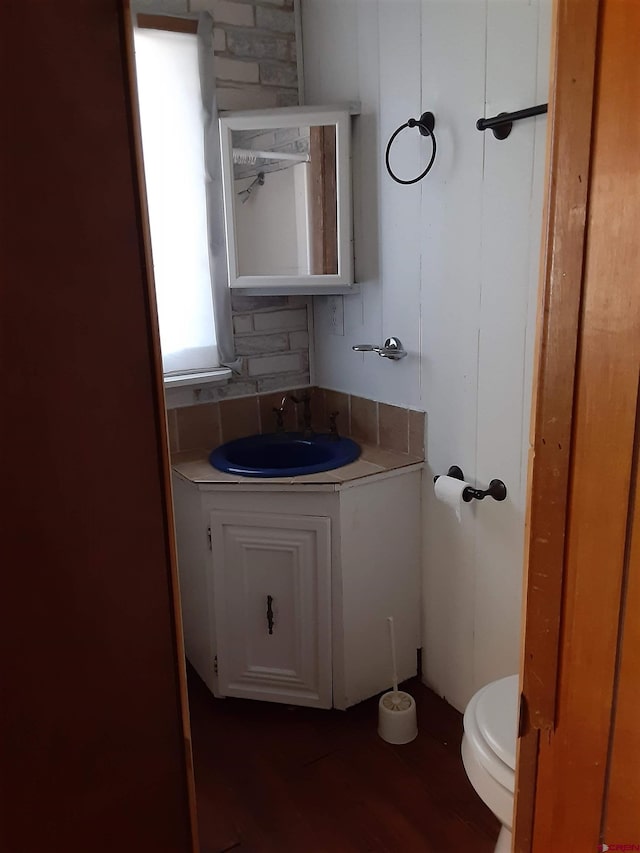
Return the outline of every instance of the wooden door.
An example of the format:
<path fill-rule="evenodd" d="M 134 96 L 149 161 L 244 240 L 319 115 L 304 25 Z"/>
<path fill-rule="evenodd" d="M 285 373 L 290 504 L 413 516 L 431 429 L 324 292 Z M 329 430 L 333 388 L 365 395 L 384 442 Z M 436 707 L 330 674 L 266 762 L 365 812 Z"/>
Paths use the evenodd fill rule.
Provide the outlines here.
<path fill-rule="evenodd" d="M 9 0 L 0 4 L 2 100 L 2 154 L 0 158 L 0 368 L 2 392 L 2 509 L 0 623 L 1 674 L 0 725 L 0 849 L 9 853 L 105 853 L 124 851 L 183 853 L 195 849 L 190 745 L 172 534 L 167 443 L 155 316 L 146 258 L 126 63 L 124 11 L 119 0 L 55 3 L 38 0 Z"/>
<path fill-rule="evenodd" d="M 330 518 L 320 517 L 213 511 L 211 525 L 219 692 L 224 695 L 328 708 L 332 706 L 331 669 Z"/>
<path fill-rule="evenodd" d="M 538 394 L 524 653 L 522 736 L 519 756 L 515 851 L 594 850 L 605 843 L 615 850 L 640 848 L 640 757 L 637 708 L 640 671 L 637 627 L 640 621 L 637 501 L 638 385 L 640 374 L 640 122 L 640 66 L 637 59 L 640 4 L 621 0 L 558 2 L 554 129 L 551 164 L 550 234 Z"/>

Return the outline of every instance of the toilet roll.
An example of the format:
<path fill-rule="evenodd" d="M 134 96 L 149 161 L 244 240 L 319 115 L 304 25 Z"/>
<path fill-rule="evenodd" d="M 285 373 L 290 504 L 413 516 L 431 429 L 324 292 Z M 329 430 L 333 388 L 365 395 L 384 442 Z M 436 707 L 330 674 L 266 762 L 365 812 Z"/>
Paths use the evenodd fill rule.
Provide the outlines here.
<path fill-rule="evenodd" d="M 470 485 L 468 482 L 451 477 L 446 475 L 442 475 L 435 481 L 434 490 L 437 499 L 441 501 L 455 510 L 457 521 L 461 522 L 461 508 L 463 503 L 462 494 L 463 490 Z"/>

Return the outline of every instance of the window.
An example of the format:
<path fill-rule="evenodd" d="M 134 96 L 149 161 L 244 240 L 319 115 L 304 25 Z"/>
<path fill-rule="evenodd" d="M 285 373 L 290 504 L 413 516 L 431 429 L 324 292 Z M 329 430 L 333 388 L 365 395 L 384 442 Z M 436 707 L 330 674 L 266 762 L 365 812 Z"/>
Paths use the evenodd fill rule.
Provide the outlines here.
<path fill-rule="evenodd" d="M 219 366 L 215 332 L 211 277 L 208 247 L 203 132 L 197 37 L 191 33 L 135 28 L 134 35 L 137 82 L 144 167 L 163 366 L 166 384 L 186 384 L 197 377 L 201 379 Z"/>

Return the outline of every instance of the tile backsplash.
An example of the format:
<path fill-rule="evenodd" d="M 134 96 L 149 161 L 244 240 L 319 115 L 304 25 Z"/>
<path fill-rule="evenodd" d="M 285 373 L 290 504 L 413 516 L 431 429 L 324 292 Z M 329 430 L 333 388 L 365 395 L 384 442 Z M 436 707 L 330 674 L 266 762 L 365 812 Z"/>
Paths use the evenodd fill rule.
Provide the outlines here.
<path fill-rule="evenodd" d="M 171 452 L 190 450 L 211 449 L 226 441 L 252 434 L 275 432 L 276 419 L 273 409 L 279 407 L 285 397 L 284 425 L 286 430 L 294 431 L 302 428 L 302 406 L 293 404 L 291 396 L 302 397 L 307 391 L 311 393 L 312 426 L 315 432 L 329 432 L 329 415 L 338 411 L 337 424 L 339 433 L 366 444 L 424 459 L 425 413 L 321 388 L 301 386 L 294 390 L 272 392 L 169 409 L 167 413 Z"/>

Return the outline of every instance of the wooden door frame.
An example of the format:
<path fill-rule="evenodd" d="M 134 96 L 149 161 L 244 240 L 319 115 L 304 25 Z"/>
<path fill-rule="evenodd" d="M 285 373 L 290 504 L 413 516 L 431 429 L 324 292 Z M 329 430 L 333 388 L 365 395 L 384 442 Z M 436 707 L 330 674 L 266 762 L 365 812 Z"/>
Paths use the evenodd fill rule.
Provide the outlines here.
<path fill-rule="evenodd" d="M 185 772 L 192 847 L 193 853 L 200 853 L 196 794 L 184 642 L 184 634 L 179 579 L 173 501 L 172 476 L 163 370 L 148 209 L 144 171 L 140 118 L 135 71 L 135 53 L 133 41 L 133 20 L 129 0 L 120 0 L 120 26 L 129 98 L 125 101 L 130 132 L 132 155 L 135 167 L 133 171 L 139 212 L 141 251 L 144 261 L 143 273 L 150 313 L 150 334 L 152 346 L 150 354 L 158 416 L 164 440 L 160 442 L 160 465 L 163 491 L 163 510 L 165 514 L 170 574 L 169 579 L 173 607 L 172 612 L 178 654 L 175 662 L 178 687 L 177 703 L 182 722 L 185 751 Z M 176 28 L 171 31 L 194 33 L 190 21 L 176 17 Z M 146 28 L 159 28 L 161 16 L 144 16 Z M 170 23 L 164 17 L 165 29 L 170 29 Z"/>
<path fill-rule="evenodd" d="M 600 585 L 607 592 L 606 601 L 613 603 L 625 567 L 616 558 L 607 569 L 614 577 L 599 585 L 592 580 L 602 574 L 602 565 L 589 564 L 589 554 L 578 572 L 576 555 L 580 556 L 576 531 L 592 499 L 582 499 L 591 469 L 603 468 L 602 459 L 595 459 L 594 429 L 589 432 L 585 406 L 578 392 L 590 377 L 589 364 L 597 381 L 607 354 L 594 356 L 593 340 L 577 354 L 586 335 L 602 321 L 606 330 L 609 310 L 603 310 L 605 287 L 622 294 L 626 282 L 609 283 L 596 249 L 594 267 L 600 278 L 585 276 L 585 259 L 592 256 L 587 243 L 588 214 L 596 217 L 594 230 L 603 225 L 602 187 L 591 183 L 592 160 L 597 170 L 600 153 L 604 152 L 604 175 L 611 174 L 613 145 L 611 126 L 613 107 L 597 94 L 605 66 L 602 56 L 608 35 L 609 74 L 615 49 L 610 20 L 617 19 L 618 34 L 622 33 L 620 0 L 556 0 L 554 14 L 553 65 L 551 82 L 547 201 L 538 322 L 537 366 L 532 423 L 527 537 L 528 541 L 521 668 L 521 706 L 514 825 L 514 850 L 519 853 L 545 847 L 538 836 L 543 822 L 550 840 L 565 841 L 552 823 L 553 795 L 548 793 L 552 773 L 563 772 L 563 784 L 573 777 L 565 769 L 572 750 L 590 745 L 588 734 L 570 744 L 567 735 L 586 702 L 576 685 L 597 699 L 597 713 L 604 719 L 603 706 L 612 698 L 616 637 L 613 628 L 604 635 L 588 618 L 598 608 L 593 596 Z M 588 798 L 575 791 L 576 808 L 591 810 L 606 769 L 603 765 L 585 785 Z M 575 648 L 583 641 L 591 649 L 606 643 L 606 650 L 595 655 L 597 672 L 585 672 L 586 650 L 566 652 L 564 642 Z M 575 830 L 579 823 L 574 812 L 559 822 Z M 621 508 L 629 484 L 618 483 Z M 606 731 L 597 739 L 606 754 Z M 579 678 L 572 668 L 577 660 L 581 667 Z M 607 135 L 601 147 L 598 140 L 608 126 Z M 580 592 L 583 602 L 579 607 L 573 599 Z M 616 548 L 622 542 L 618 530 Z M 597 115 L 601 120 L 595 136 Z"/>
<path fill-rule="evenodd" d="M 531 423 L 528 502 L 520 682 L 521 699 L 514 820 L 514 850 L 518 853 L 529 851 L 532 845 L 539 737 L 554 728 L 563 581 L 577 351 L 583 288 L 582 279 L 586 232 L 599 0 L 554 0 L 547 156 L 547 179 L 535 363 L 536 367 Z"/>

